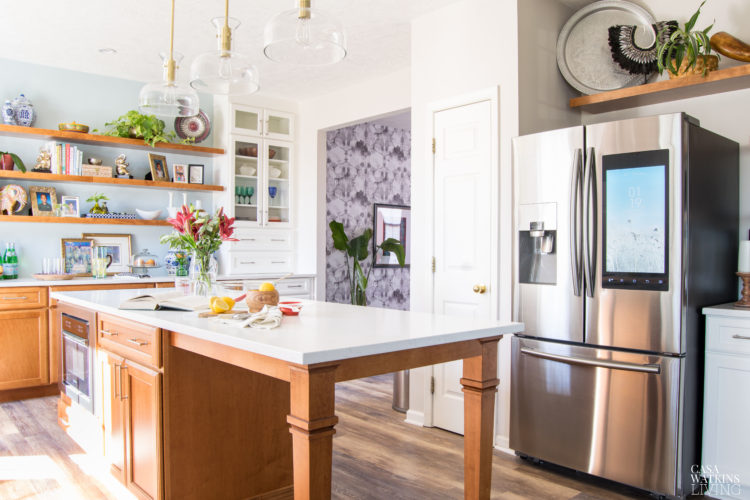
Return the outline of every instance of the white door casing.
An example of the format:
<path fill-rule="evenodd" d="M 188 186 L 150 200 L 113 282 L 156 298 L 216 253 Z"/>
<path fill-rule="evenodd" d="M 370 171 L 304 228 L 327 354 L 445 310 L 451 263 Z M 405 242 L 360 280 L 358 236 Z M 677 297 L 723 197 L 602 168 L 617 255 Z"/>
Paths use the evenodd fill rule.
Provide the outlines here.
<path fill-rule="evenodd" d="M 496 222 L 497 206 L 497 112 L 496 99 L 487 98 L 435 111 L 432 116 L 434 144 L 434 253 L 435 261 L 433 303 L 435 313 L 490 318 L 497 317 L 497 288 L 495 279 L 497 266 Z M 459 381 L 462 375 L 462 361 L 434 365 L 434 393 L 432 399 L 432 425 L 463 434 L 463 395 Z M 484 294 L 473 291 L 476 286 L 485 288 Z"/>

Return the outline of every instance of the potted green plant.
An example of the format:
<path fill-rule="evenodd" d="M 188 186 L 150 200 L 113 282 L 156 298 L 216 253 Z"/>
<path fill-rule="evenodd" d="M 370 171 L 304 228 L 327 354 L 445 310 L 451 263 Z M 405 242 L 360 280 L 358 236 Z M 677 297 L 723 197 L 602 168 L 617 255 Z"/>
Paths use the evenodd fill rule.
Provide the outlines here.
<path fill-rule="evenodd" d="M 26 168 L 24 164 L 20 158 L 14 153 L 8 152 L 4 152 L 0 151 L 1 165 L 3 170 L 13 170 L 15 164 L 21 172 L 26 172 Z"/>
<path fill-rule="evenodd" d="M 99 203 L 101 201 L 107 201 L 109 200 L 107 196 L 103 194 L 96 193 L 85 201 L 96 204 L 89 210 L 89 213 L 94 214 L 104 214 L 109 213 L 108 208 L 105 202 L 102 207 Z"/>
<path fill-rule="evenodd" d="M 370 242 L 372 235 L 372 229 L 368 228 L 360 235 L 351 239 L 347 237 L 342 223 L 332 220 L 329 225 L 332 232 L 332 237 L 335 249 L 345 252 L 347 267 L 347 276 L 350 286 L 350 294 L 351 304 L 367 306 L 366 290 L 370 274 L 372 270 L 374 254 L 370 256 L 369 251 Z M 405 257 L 405 249 L 399 241 L 393 238 L 388 238 L 375 248 L 375 254 L 379 251 L 394 252 L 400 266 L 404 267 Z M 369 268 L 365 271 L 361 262 L 365 261 L 370 257 Z"/>
<path fill-rule="evenodd" d="M 694 30 L 695 25 L 706 0 L 704 0 L 683 28 L 676 28 L 669 38 L 662 43 L 658 37 L 657 65 L 660 74 L 667 70 L 671 79 L 692 74 L 701 74 L 705 76 L 708 72 L 718 68 L 719 55 L 713 55 L 708 33 L 713 28 L 713 24 L 703 30 Z"/>
<path fill-rule="evenodd" d="M 165 122 L 154 115 L 144 115 L 135 110 L 132 110 L 110 122 L 105 123 L 105 126 L 110 128 L 102 135 L 130 138 L 142 138 L 145 142 L 153 147 L 158 142 L 170 142 L 176 138 L 175 132 L 165 132 Z M 192 137 L 190 140 L 186 139 L 182 143 L 192 142 Z"/>

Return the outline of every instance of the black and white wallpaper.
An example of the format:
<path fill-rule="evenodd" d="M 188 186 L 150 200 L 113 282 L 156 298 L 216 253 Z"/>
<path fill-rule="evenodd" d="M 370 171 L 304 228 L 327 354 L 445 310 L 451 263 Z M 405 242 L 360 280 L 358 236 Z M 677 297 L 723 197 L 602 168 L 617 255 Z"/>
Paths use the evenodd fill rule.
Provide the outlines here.
<path fill-rule="evenodd" d="M 343 252 L 334 249 L 328 224 L 333 220 L 343 223 L 346 233 L 350 238 L 358 236 L 367 228 L 373 228 L 373 204 L 380 203 L 410 206 L 411 131 L 368 122 L 327 132 L 326 223 L 327 230 L 326 249 L 326 300 L 330 302 L 350 303 L 350 288 L 347 279 L 346 260 Z M 409 310 L 409 268 L 376 268 L 372 270 L 367 290 L 368 306 Z"/>

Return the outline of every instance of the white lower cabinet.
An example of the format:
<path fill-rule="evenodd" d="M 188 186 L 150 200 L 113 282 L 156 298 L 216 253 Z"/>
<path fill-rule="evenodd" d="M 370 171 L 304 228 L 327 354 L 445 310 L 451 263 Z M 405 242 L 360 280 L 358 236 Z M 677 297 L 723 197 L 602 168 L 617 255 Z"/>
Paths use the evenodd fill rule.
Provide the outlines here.
<path fill-rule="evenodd" d="M 293 232 L 289 230 L 277 230 L 245 228 L 239 227 L 233 236 L 239 240 L 222 246 L 222 274 L 230 275 L 253 274 L 284 274 L 294 271 L 294 257 Z"/>
<path fill-rule="evenodd" d="M 703 309 L 707 317 L 704 393 L 703 437 L 701 473 L 709 482 L 704 491 L 698 492 L 718 499 L 737 499 L 750 500 L 750 311 L 735 310 L 729 305 Z"/>

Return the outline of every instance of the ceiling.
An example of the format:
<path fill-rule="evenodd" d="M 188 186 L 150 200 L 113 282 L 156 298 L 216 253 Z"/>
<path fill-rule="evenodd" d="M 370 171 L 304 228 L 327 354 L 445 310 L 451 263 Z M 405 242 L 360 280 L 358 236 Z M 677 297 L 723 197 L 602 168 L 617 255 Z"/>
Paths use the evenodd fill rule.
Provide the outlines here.
<path fill-rule="evenodd" d="M 25 0 L 3 3 L 1 20 L 4 29 L 0 30 L 0 57 L 37 64 L 140 81 L 160 80 L 162 73 L 158 52 L 168 50 L 170 0 L 132 0 L 128 2 L 93 0 Z M 267 21 L 280 11 L 294 7 L 294 0 L 230 0 L 230 15 L 243 22 L 233 36 L 233 50 L 246 53 L 254 59 L 260 71 L 261 93 L 299 100 L 407 67 L 410 63 L 410 20 L 458 0 L 313 0 L 312 6 L 337 16 L 344 24 L 348 40 L 348 56 L 341 63 L 321 68 L 302 68 L 278 64 L 265 59 L 262 53 L 263 29 Z M 200 53 L 216 49 L 215 31 L 209 19 L 223 15 L 224 2 L 220 0 L 177 0 L 175 11 L 175 49 L 186 56 L 176 78 L 183 81 L 188 79 L 190 62 Z M 114 48 L 117 54 L 103 54 L 98 51 L 103 48 Z"/>

